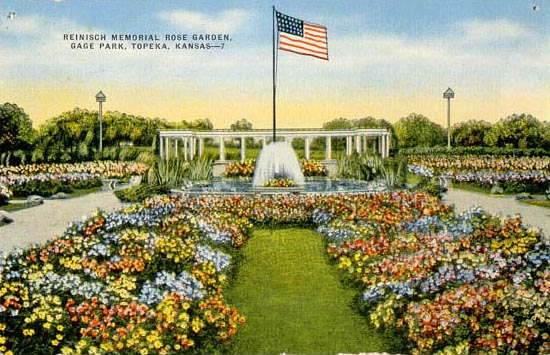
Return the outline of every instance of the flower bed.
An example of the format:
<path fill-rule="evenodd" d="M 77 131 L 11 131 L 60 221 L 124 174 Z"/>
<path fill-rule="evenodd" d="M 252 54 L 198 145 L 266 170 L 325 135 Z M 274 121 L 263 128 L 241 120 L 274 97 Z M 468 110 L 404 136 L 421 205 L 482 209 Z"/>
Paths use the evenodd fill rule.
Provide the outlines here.
<path fill-rule="evenodd" d="M 98 174 L 103 178 L 120 178 L 135 175 L 142 175 L 147 171 L 148 167 L 146 164 L 130 162 L 97 161 L 99 162 L 91 162 L 71 164 L 36 164 L 7 167 L 0 167 L 0 176 L 22 175 L 25 176 L 48 173 L 51 174 L 68 174 L 77 173 Z"/>
<path fill-rule="evenodd" d="M 243 234 L 246 224 L 238 228 L 239 221 L 229 216 L 216 216 L 215 223 L 197 220 L 183 209 L 183 205 L 177 199 L 151 199 L 143 205 L 106 215 L 100 212 L 84 222 L 75 224 L 62 236 L 45 245 L 10 254 L 2 263 L 2 286 L 0 293 L 0 351 L 4 353 L 34 354 L 55 353 L 148 353 L 163 354 L 198 348 L 207 352 L 234 335 L 238 324 L 245 322 L 235 309 L 226 305 L 223 299 L 223 287 L 231 261 L 230 248 L 240 246 L 247 237 Z"/>
<path fill-rule="evenodd" d="M 193 199 L 155 198 L 125 210 L 106 215 L 99 213 L 84 222 L 75 224 L 62 236 L 45 245 L 9 254 L 1 263 L 0 314 L 0 351 L 20 353 L 171 353 L 183 350 L 210 352 L 219 351 L 244 320 L 223 298 L 223 290 L 240 246 L 246 242 L 252 225 L 295 224 L 315 227 L 327 240 L 327 251 L 352 282 L 361 288 L 362 304 L 367 316 L 375 326 L 393 329 L 407 339 L 405 350 L 415 353 L 458 352 L 486 353 L 549 353 L 550 266 L 548 249 L 536 232 L 524 229 L 519 218 L 500 220 L 475 209 L 459 215 L 426 194 L 397 191 L 383 194 L 228 197 L 201 197 Z"/>
<path fill-rule="evenodd" d="M 12 192 L 13 196 L 20 197 L 28 196 L 34 194 L 47 196 L 52 195 L 58 192 L 64 192 L 68 193 L 78 189 L 86 189 L 101 186 L 101 178 L 123 178 L 131 175 L 142 174 L 147 170 L 147 166 L 141 163 L 121 162 L 87 162 L 89 163 L 71 164 L 50 164 L 28 165 L 13 167 L 6 167 L 0 168 L 0 199 L 6 195 L 1 192 L 9 188 Z"/>
<path fill-rule="evenodd" d="M 224 177 L 232 178 L 239 177 L 248 178 L 254 176 L 255 159 L 248 159 L 243 162 L 230 163 L 223 174 Z M 321 163 L 314 161 L 303 160 L 301 163 L 301 168 L 304 176 L 309 177 L 319 177 L 327 175 L 325 167 Z"/>
<path fill-rule="evenodd" d="M 4 204 L 12 197 L 13 193 L 8 187 L 0 183 L 0 205 Z"/>
<path fill-rule="evenodd" d="M 436 175 L 442 175 L 452 178 L 457 184 L 474 184 L 483 188 L 490 188 L 497 182 L 506 192 L 526 192 L 539 193 L 544 192 L 550 182 L 550 157 L 494 157 L 490 156 L 474 157 L 451 157 L 438 156 L 434 157 L 410 157 L 409 171 L 414 174 L 426 177 L 432 177 Z"/>
<path fill-rule="evenodd" d="M 263 185 L 264 187 L 268 187 L 283 188 L 296 186 L 293 180 L 282 178 L 273 178 L 266 181 Z"/>
<path fill-rule="evenodd" d="M 236 162 L 228 164 L 224 173 L 223 174 L 224 177 L 232 178 L 239 177 L 243 177 L 245 178 L 252 177 L 254 173 L 255 159 L 248 159 L 243 162 Z"/>
<path fill-rule="evenodd" d="M 301 163 L 302 173 L 303 171 L 304 176 L 309 177 L 319 177 L 326 176 L 327 174 L 325 167 L 320 163 L 312 160 L 308 161 L 309 160 L 302 160 Z"/>

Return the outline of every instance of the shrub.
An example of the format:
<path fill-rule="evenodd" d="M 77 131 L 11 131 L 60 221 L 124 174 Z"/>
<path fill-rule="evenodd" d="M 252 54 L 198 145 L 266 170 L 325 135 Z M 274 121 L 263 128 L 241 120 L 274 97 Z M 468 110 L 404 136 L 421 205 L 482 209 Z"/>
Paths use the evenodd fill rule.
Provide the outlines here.
<path fill-rule="evenodd" d="M 150 166 L 147 176 L 147 182 L 153 186 L 158 186 L 175 187 L 181 185 L 186 179 L 186 174 L 190 167 L 189 163 L 181 159 L 172 159 L 168 161 L 158 160 Z"/>
<path fill-rule="evenodd" d="M 32 195 L 50 196 L 59 192 L 70 193 L 79 189 L 87 189 L 103 185 L 100 179 L 90 179 L 92 180 L 72 181 L 67 181 L 63 182 L 59 180 L 31 180 L 24 184 L 20 185 L 14 185 L 12 188 L 14 197 L 24 197 Z"/>
<path fill-rule="evenodd" d="M 199 181 L 208 180 L 212 178 L 213 172 L 212 164 L 212 160 L 205 158 L 201 157 L 195 159 L 190 162 L 189 167 L 186 174 L 186 179 L 193 181 Z"/>
<path fill-rule="evenodd" d="M 168 189 L 163 186 L 154 186 L 144 183 L 136 186 L 121 190 L 115 191 L 115 194 L 121 201 L 134 203 L 141 202 L 146 199 L 154 195 L 166 193 Z"/>

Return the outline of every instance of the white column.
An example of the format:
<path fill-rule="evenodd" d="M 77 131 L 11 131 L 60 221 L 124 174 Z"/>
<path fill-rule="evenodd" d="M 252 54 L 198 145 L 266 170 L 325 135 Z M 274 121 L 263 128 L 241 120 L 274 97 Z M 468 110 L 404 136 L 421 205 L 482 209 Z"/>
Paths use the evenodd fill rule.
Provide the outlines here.
<path fill-rule="evenodd" d="M 164 144 L 164 139 L 163 137 L 159 135 L 159 156 L 162 160 L 164 158 L 163 153 L 164 155 L 164 149 L 163 142 Z"/>
<path fill-rule="evenodd" d="M 187 137 L 183 139 L 183 152 L 184 160 L 188 161 L 188 143 L 189 137 L 188 139 Z"/>
<path fill-rule="evenodd" d="M 382 155 L 383 157 L 383 136 L 378 136 L 378 151 L 381 157 Z"/>
<path fill-rule="evenodd" d="M 198 147 L 198 155 L 200 158 L 203 154 L 204 150 L 204 139 L 202 138 L 198 138 L 199 142 Z"/>
<path fill-rule="evenodd" d="M 306 137 L 304 140 L 305 152 L 305 158 L 306 160 L 310 160 L 310 137 Z"/>
<path fill-rule="evenodd" d="M 267 139 L 264 135 L 264 137 L 262 137 L 262 148 L 266 146 L 267 144 Z"/>
<path fill-rule="evenodd" d="M 391 136 L 390 134 L 386 134 L 385 139 L 386 137 L 386 157 L 389 157 L 389 153 L 391 145 Z"/>
<path fill-rule="evenodd" d="M 365 153 L 367 152 L 367 136 L 362 136 L 362 152 Z"/>
<path fill-rule="evenodd" d="M 329 136 L 325 137 L 326 141 L 325 159 L 326 161 L 331 160 L 331 138 L 332 137 Z"/>
<path fill-rule="evenodd" d="M 360 139 L 361 141 L 361 136 L 357 135 L 355 138 L 355 145 L 356 151 L 357 153 L 361 153 L 361 144 Z"/>
<path fill-rule="evenodd" d="M 225 151 L 224 140 L 223 136 L 220 136 L 219 149 L 219 155 L 220 161 L 225 161 Z"/>
<path fill-rule="evenodd" d="M 165 140 L 165 149 L 166 155 L 165 160 L 168 161 L 169 159 L 169 143 L 170 145 L 169 137 L 166 137 Z"/>
<path fill-rule="evenodd" d="M 245 139 L 244 137 L 240 137 L 240 151 L 241 161 L 244 161 L 246 158 L 246 151 L 245 153 L 246 145 Z"/>
<path fill-rule="evenodd" d="M 176 138 L 174 141 L 174 157 L 177 158 L 178 158 L 178 140 L 180 140 Z"/>
<path fill-rule="evenodd" d="M 346 139 L 346 153 L 347 155 L 351 155 L 352 153 L 352 145 L 351 138 L 353 137 L 347 136 Z"/>
<path fill-rule="evenodd" d="M 189 157 L 191 161 L 194 157 L 195 153 L 195 139 L 193 136 L 190 140 L 189 151 Z"/>

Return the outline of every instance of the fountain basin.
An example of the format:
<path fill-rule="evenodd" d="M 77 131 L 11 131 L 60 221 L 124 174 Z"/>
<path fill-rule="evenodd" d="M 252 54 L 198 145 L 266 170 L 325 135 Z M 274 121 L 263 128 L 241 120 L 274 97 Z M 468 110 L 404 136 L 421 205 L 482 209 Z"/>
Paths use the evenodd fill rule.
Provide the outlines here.
<path fill-rule="evenodd" d="M 184 194 L 193 196 L 204 195 L 235 195 L 258 194 L 314 194 L 337 193 L 366 193 L 370 192 L 374 193 L 387 191 L 387 187 L 385 183 L 381 181 L 361 181 L 330 179 L 306 179 L 301 185 L 292 187 L 281 188 L 254 186 L 251 180 L 219 178 L 204 182 L 196 183 L 190 186 L 180 189 L 173 189 L 171 193 L 178 194 Z"/>

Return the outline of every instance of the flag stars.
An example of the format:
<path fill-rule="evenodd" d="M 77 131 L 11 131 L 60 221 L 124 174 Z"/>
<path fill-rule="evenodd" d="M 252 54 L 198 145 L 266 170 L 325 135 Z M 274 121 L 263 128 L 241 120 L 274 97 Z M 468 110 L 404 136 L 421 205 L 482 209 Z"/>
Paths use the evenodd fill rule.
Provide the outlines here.
<path fill-rule="evenodd" d="M 303 38 L 303 21 L 280 13 L 278 11 L 276 15 L 277 19 L 277 26 L 279 31 L 288 33 L 293 35 L 302 36 Z"/>

